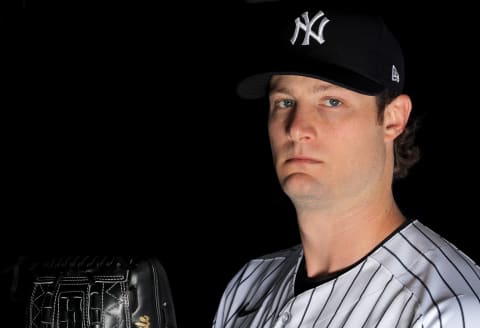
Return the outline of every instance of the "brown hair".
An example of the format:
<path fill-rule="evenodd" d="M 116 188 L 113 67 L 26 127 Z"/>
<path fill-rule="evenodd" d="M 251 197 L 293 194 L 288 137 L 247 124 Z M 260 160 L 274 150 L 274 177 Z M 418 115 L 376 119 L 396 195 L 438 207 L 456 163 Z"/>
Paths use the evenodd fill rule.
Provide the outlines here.
<path fill-rule="evenodd" d="M 420 154 L 419 148 L 415 143 L 415 136 L 418 129 L 420 118 L 411 116 L 404 130 L 394 141 L 394 179 L 403 178 L 407 176 L 410 168 L 420 160 Z M 377 96 L 378 115 L 378 119 L 381 124 L 383 121 L 383 114 L 387 105 L 400 94 L 387 90 Z"/>

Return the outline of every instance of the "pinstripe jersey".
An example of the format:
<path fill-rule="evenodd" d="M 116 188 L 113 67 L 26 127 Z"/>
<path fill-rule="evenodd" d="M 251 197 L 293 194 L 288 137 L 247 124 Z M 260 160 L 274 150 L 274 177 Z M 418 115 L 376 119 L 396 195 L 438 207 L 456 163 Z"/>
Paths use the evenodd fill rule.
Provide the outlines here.
<path fill-rule="evenodd" d="M 213 328 L 240 327 L 320 327 L 324 328 L 353 327 L 373 327 L 392 328 L 415 327 L 435 328 L 480 327 L 480 268 L 464 254 L 443 238 L 416 220 L 398 230 L 368 255 L 346 271 L 314 288 L 294 295 L 295 276 L 304 254 L 300 245 L 252 260 L 245 265 L 230 282 L 224 292 L 213 323 Z"/>

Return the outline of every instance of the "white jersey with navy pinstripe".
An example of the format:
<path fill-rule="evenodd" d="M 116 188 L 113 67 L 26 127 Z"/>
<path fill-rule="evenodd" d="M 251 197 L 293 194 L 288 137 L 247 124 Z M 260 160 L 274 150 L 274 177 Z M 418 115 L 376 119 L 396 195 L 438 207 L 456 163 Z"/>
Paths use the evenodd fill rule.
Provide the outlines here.
<path fill-rule="evenodd" d="M 372 252 L 349 270 L 330 280 L 295 296 L 294 291 L 295 278 L 303 253 L 300 245 L 249 261 L 229 283 L 223 295 L 213 323 L 213 328 L 242 327 L 320 327 L 324 328 L 355 327 L 402 328 L 406 327 L 443 328 L 480 328 L 480 269 L 474 262 L 450 243 L 418 221 L 413 221 L 394 234 Z"/>

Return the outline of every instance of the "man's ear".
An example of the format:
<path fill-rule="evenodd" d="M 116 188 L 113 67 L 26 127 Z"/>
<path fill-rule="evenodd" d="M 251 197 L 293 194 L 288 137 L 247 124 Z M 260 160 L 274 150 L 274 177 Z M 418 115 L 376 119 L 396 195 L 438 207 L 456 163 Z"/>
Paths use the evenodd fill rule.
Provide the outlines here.
<path fill-rule="evenodd" d="M 407 95 L 403 94 L 398 96 L 389 104 L 385 108 L 383 121 L 385 141 L 392 141 L 399 135 L 403 132 L 407 124 L 410 114 L 412 107 L 411 98 Z"/>

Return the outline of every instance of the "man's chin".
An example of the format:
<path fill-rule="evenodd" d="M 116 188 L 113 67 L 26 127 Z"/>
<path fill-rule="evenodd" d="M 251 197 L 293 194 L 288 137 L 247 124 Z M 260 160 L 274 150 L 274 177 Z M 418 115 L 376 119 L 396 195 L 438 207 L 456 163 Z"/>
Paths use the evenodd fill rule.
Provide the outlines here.
<path fill-rule="evenodd" d="M 288 176 L 282 181 L 282 185 L 283 189 L 287 195 L 292 196 L 302 196 L 311 197 L 317 193 L 321 192 L 321 185 L 318 180 L 314 179 L 310 175 L 302 173 L 295 173 Z"/>

